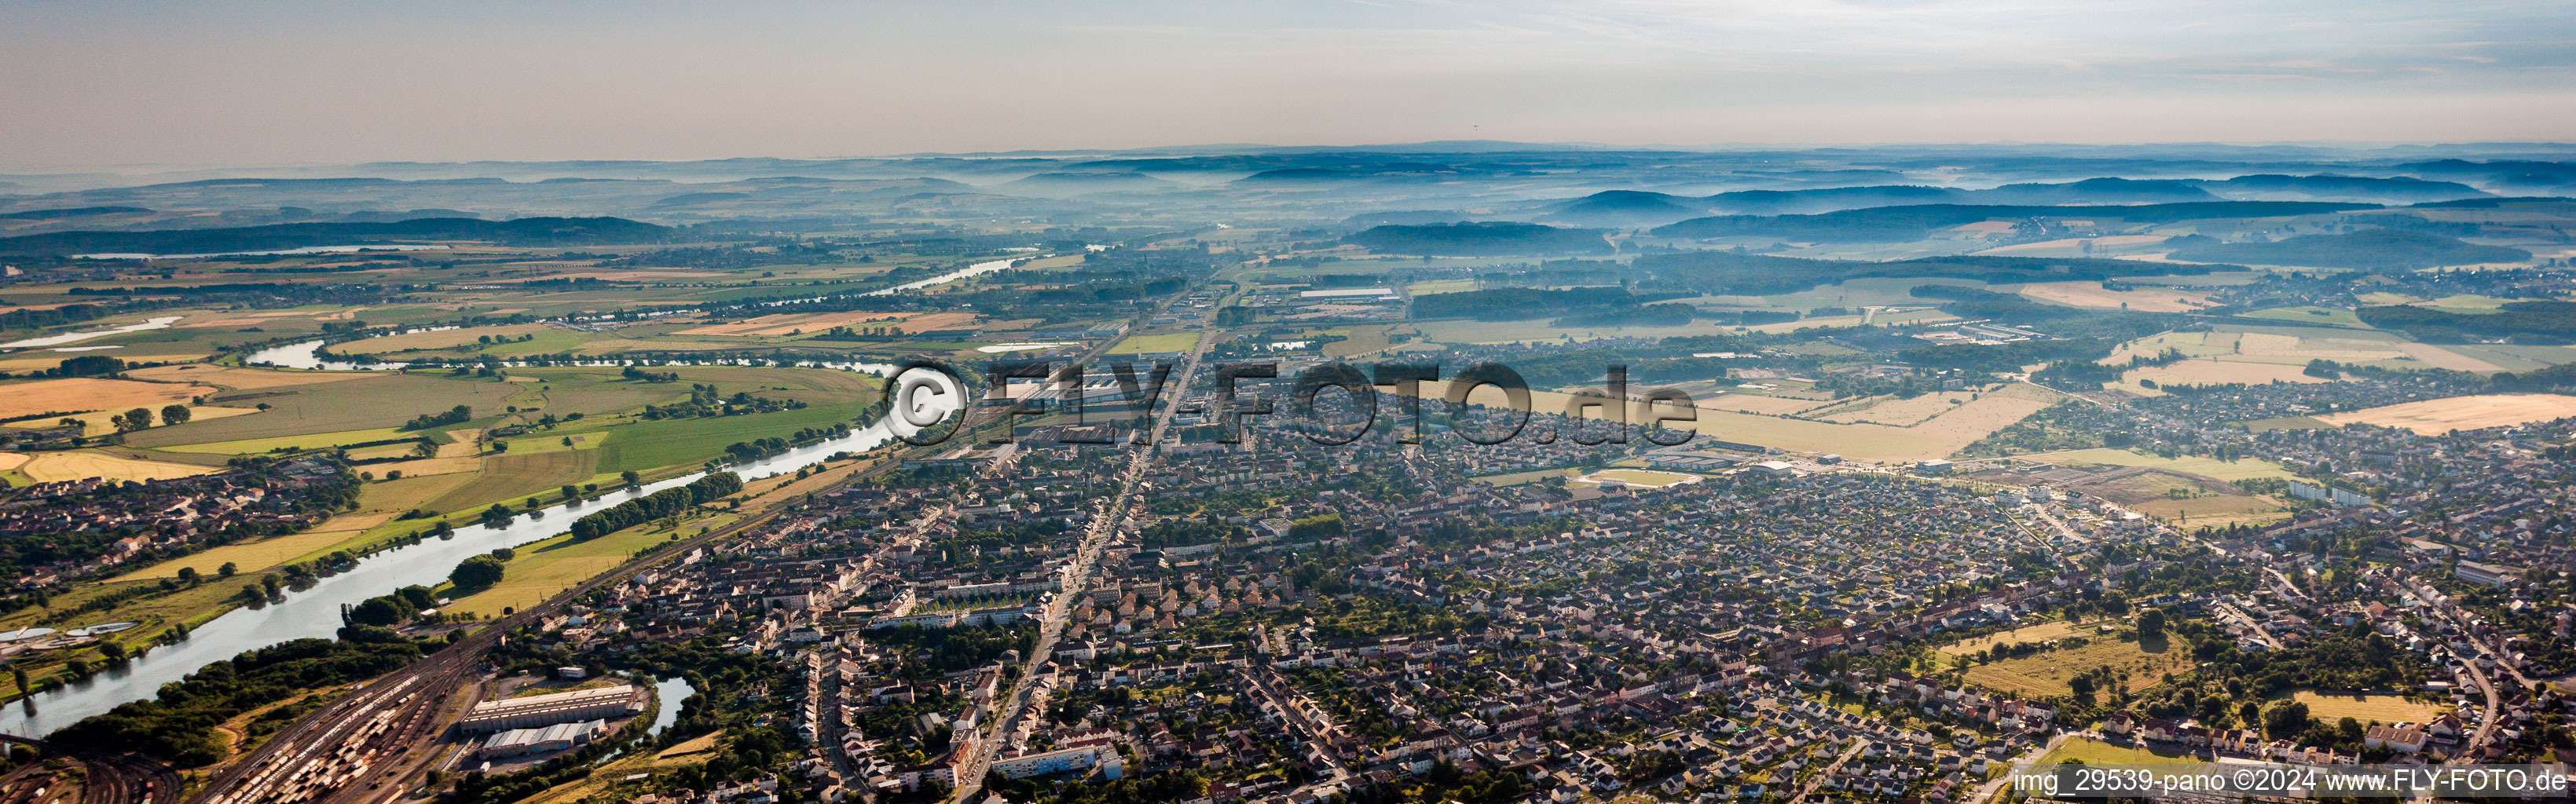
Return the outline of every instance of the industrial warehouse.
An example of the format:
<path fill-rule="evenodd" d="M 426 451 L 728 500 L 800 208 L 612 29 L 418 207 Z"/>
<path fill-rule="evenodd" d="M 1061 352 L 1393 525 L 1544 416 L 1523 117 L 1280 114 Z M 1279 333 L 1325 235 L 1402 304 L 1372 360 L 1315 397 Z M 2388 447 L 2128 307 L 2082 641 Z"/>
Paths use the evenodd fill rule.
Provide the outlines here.
<path fill-rule="evenodd" d="M 622 685 L 578 690 L 479 703 L 457 724 L 460 730 L 470 733 L 486 733 L 537 728 L 586 721 L 608 720 L 638 715 L 646 709 L 646 700 L 639 686 Z"/>

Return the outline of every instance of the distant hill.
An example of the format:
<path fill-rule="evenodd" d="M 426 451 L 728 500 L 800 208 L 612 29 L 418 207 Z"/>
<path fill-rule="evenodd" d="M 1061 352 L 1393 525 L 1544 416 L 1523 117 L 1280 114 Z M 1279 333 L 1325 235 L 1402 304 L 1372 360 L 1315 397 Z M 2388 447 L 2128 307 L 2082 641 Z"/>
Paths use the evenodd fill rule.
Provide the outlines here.
<path fill-rule="evenodd" d="M 677 238 L 677 229 L 614 217 L 571 218 L 536 217 L 502 221 L 455 218 L 428 218 L 382 223 L 298 223 L 236 228 L 123 232 L 74 231 L 0 238 L 0 254 L 59 256 L 88 253 L 184 254 L 271 250 L 334 245 L 364 245 L 411 241 L 464 240 L 523 246 L 563 246 L 665 242 Z"/>
<path fill-rule="evenodd" d="M 1345 238 L 1345 242 L 1358 245 L 1383 253 L 1434 256 L 1547 256 L 1615 254 L 1615 250 L 1600 231 L 1510 222 L 1463 222 L 1452 224 L 1405 225 L 1390 224 L 1373 227 Z"/>
<path fill-rule="evenodd" d="M 1795 190 L 1750 190 L 1721 193 L 1705 198 L 1715 210 L 1733 214 L 1752 215 L 1807 214 L 1848 209 L 1963 201 L 1963 191 L 1951 188 L 1920 186 L 1889 185 Z"/>
<path fill-rule="evenodd" d="M 2373 228 L 2347 234 L 2303 235 L 2269 243 L 2210 243 L 2180 247 L 2167 256 L 2177 260 L 2362 269 L 2408 269 L 2527 260 L 2532 254 L 2520 249 L 2472 244 L 2453 238 L 2417 232 Z"/>
<path fill-rule="evenodd" d="M 1548 206 L 1539 220 L 1583 226 L 1624 227 L 1656 226 L 1705 215 L 1709 210 L 1696 202 L 1685 202 L 1679 196 L 1643 191 L 1614 190 Z"/>
<path fill-rule="evenodd" d="M 2040 217 L 2078 217 L 2144 223 L 2165 223 L 2183 220 L 2301 215 L 2378 208 L 2376 204 L 2308 202 L 2216 201 L 2118 206 L 2044 206 L 1935 204 L 1870 208 L 1805 215 L 1754 216 L 1750 215 L 1718 216 L 1686 220 L 1652 230 L 1652 234 L 1665 237 L 1706 238 L 1744 236 L 1820 242 L 1903 242 L 1928 238 L 1938 230 L 1988 220 L 2013 220 Z"/>
<path fill-rule="evenodd" d="M 2221 181 L 2094 178 L 2064 183 L 2019 183 L 1984 189 L 1913 185 L 1875 185 L 1798 189 L 1738 190 L 1698 198 L 1632 191 L 1611 191 L 1561 202 L 1550 212 L 1569 222 L 1597 225 L 1650 225 L 1619 220 L 1629 207 L 1645 207 L 1647 196 L 1679 207 L 1703 209 L 1724 215 L 1766 215 L 1815 214 L 1854 209 L 1937 204 L 1993 206 L 2122 206 L 2240 201 L 2307 201 L 2376 204 L 2404 204 L 2480 197 L 2486 194 L 2465 184 L 2409 178 L 2379 178 L 2324 174 L 2309 176 L 2252 174 Z M 1584 219 L 1598 208 L 1600 220 Z"/>
<path fill-rule="evenodd" d="M 1641 254 L 1632 265 L 1650 273 L 1658 288 L 1675 284 L 1701 293 L 1717 295 L 1769 295 L 1795 292 L 1860 278 L 1943 278 L 1972 279 L 1994 284 L 2094 280 L 2126 276 L 2209 274 L 2214 266 L 2084 258 L 2030 258 L 1968 255 L 1881 262 L 1826 260 L 1738 253 L 1729 251 L 1684 251 Z"/>
<path fill-rule="evenodd" d="M 2294 176 L 2274 174 L 2256 174 L 2235 177 L 2224 181 L 2200 183 L 2202 187 L 2229 197 L 2279 199 L 2296 196 L 2325 200 L 2356 200 L 2395 204 L 2408 204 L 2485 197 L 2486 193 L 2464 184 L 2411 178 L 2382 178 L 2332 175 Z"/>
<path fill-rule="evenodd" d="M 1139 173 L 1121 172 L 1052 172 L 1040 173 L 1002 184 L 995 189 L 1003 192 L 1047 196 L 1058 196 L 1105 192 L 1152 192 L 1184 188 L 1183 184 Z"/>
<path fill-rule="evenodd" d="M 1346 226 L 1364 228 L 1390 224 L 1413 225 L 1456 223 L 1462 214 L 1455 210 L 1388 210 L 1352 215 L 1342 221 Z"/>
<path fill-rule="evenodd" d="M 2558 162 L 2515 160 L 2473 162 L 2460 159 L 2445 159 L 2399 165 L 2395 168 L 2422 176 L 2477 182 L 2500 191 L 2534 195 L 2576 195 L 2576 162 Z"/>
<path fill-rule="evenodd" d="M 2114 205 L 2179 203 L 2221 200 L 2191 180 L 2141 180 L 2117 178 L 2092 178 L 2064 184 L 2010 184 L 1986 190 L 1969 191 L 1964 195 L 1977 203 L 2031 205 Z"/>
<path fill-rule="evenodd" d="M 654 208 L 689 206 L 752 198 L 751 194 L 738 192 L 722 192 L 697 192 L 677 194 L 661 198 L 653 202 Z"/>
<path fill-rule="evenodd" d="M 68 218 L 128 213 L 150 213 L 150 209 L 128 206 L 96 206 L 73 208 L 29 210 L 0 214 L 0 220 L 52 220 Z"/>
<path fill-rule="evenodd" d="M 2464 313 L 2410 305 L 2361 307 L 2356 313 L 2364 322 L 2383 329 L 2402 329 L 2417 339 L 2435 342 L 2458 342 L 2487 337 L 2503 337 L 2519 344 L 2566 344 L 2576 341 L 2576 302 L 2553 300 L 2530 300 L 2506 303 L 2493 312 Z"/>
<path fill-rule="evenodd" d="M 1230 183 L 1237 185 L 1289 184 L 1300 183 L 1371 180 L 1390 178 L 1414 178 L 1457 173 L 1456 169 L 1443 164 L 1412 162 L 1394 162 L 1342 167 L 1297 167 L 1263 170 Z"/>

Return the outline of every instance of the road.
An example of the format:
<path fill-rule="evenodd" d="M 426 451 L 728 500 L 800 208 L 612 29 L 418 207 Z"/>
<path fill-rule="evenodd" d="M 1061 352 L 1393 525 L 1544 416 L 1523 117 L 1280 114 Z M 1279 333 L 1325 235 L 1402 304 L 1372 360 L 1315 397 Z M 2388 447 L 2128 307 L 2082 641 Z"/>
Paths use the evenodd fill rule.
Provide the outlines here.
<path fill-rule="evenodd" d="M 950 800 L 961 803 L 972 799 L 991 764 L 1005 744 L 1015 742 L 1024 729 L 1023 718 L 1033 719 L 1043 715 L 1031 709 L 1034 672 L 1048 661 L 1064 627 L 1073 601 L 1090 582 L 1098 555 L 1115 537 L 1135 494 L 1137 483 L 1156 457 L 1154 447 L 1130 447 L 1129 462 L 1119 475 L 1117 490 L 1108 502 L 1100 506 L 1073 558 L 1066 566 L 1060 591 L 1045 608 L 1036 645 L 1025 658 L 1009 694 L 998 698 L 991 717 L 981 725 L 979 737 L 970 744 L 967 757 L 956 765 L 957 783 Z M 1208 350 L 1220 339 L 1217 331 L 1206 332 L 1187 360 L 1169 380 L 1168 388 L 1176 389 L 1175 398 L 1185 395 Z M 1147 433 L 1151 444 L 1161 444 L 1178 405 L 1175 401 L 1155 412 Z"/>
<path fill-rule="evenodd" d="M 2400 570 L 2392 570 L 2380 580 L 2391 591 L 2408 591 L 2425 604 L 2423 608 L 2438 615 L 2460 633 L 2460 641 L 2469 645 L 2476 654 L 2459 657 L 2485 699 L 2485 707 L 2479 714 L 2475 730 L 2450 760 L 2451 764 L 2466 764 L 2492 740 L 2494 730 L 2500 719 L 2502 696 L 2496 682 L 2480 665 L 2480 658 L 2494 662 L 2500 670 L 2511 675 L 2522 688 L 2528 688 L 2529 683 L 2509 661 L 2509 654 L 2500 655 L 2493 646 L 2486 644 L 2460 615 L 2455 604 L 2410 573 L 2399 577 Z"/>
<path fill-rule="evenodd" d="M 2074 732 L 2061 732 L 2050 737 L 2047 741 L 2012 759 L 2006 768 L 2034 764 L 2068 740 L 2080 735 Z M 2012 782 L 2012 774 L 2008 772 L 1985 782 L 1962 804 L 1977 804 L 1992 800 Z"/>
<path fill-rule="evenodd" d="M 1798 794 L 1789 801 L 1806 801 L 1824 781 L 1831 777 L 1842 765 L 1861 754 L 1869 740 L 1855 736 L 1851 745 L 1831 763 L 1823 767 L 1804 784 L 1800 788 Z"/>

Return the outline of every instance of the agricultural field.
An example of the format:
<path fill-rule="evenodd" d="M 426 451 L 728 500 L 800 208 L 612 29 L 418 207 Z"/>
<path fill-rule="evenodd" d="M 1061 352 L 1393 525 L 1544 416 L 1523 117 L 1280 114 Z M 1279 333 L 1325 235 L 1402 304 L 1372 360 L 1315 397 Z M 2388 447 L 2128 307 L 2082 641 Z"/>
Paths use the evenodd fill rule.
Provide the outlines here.
<path fill-rule="evenodd" d="M 1890 397 L 1880 398 L 1863 405 L 1847 409 L 1837 408 L 1815 414 L 1814 418 L 1837 423 L 1871 423 L 1905 427 L 1914 426 L 1965 404 L 1979 395 L 1966 391 L 1946 391 L 1924 394 L 1908 399 Z"/>
<path fill-rule="evenodd" d="M 2576 415 L 2576 396 L 2552 394 L 2500 394 L 2457 397 L 2416 402 L 2312 417 L 2330 425 L 2366 424 L 2407 429 L 2423 435 L 2438 435 L 2454 430 L 2470 430 L 2552 420 Z"/>
<path fill-rule="evenodd" d="M 1879 462 L 1908 461 L 1949 456 L 1970 443 L 2045 408 L 2050 403 L 2036 398 L 2047 393 L 1987 394 L 1909 427 L 1874 424 L 1845 424 L 1738 413 L 1697 405 L 1697 422 L 1672 424 L 1721 440 L 1799 452 L 1839 454 L 1855 460 Z M 1531 403 L 1536 411 L 1566 411 L 1575 398 L 1569 394 L 1547 391 L 1531 391 Z M 1472 405 L 1503 405 L 1504 394 L 1490 387 L 1477 390 L 1468 398 Z M 1447 381 L 1422 383 L 1420 393 L 1426 398 L 1442 398 L 1447 392 Z"/>
<path fill-rule="evenodd" d="M 214 392 L 213 388 L 188 384 L 95 378 L 58 378 L 27 381 L 0 382 L 0 419 L 52 412 L 122 411 L 136 407 L 158 409 L 169 404 L 184 403 Z"/>
<path fill-rule="evenodd" d="M 151 448 L 290 437 L 400 426 L 416 415 L 441 413 L 459 404 L 474 408 L 479 416 L 497 414 L 523 389 L 514 383 L 416 374 L 378 374 L 364 378 L 226 394 L 212 398 L 214 403 L 230 407 L 268 405 L 270 409 L 258 415 L 199 421 L 129 434 L 127 444 Z"/>
<path fill-rule="evenodd" d="M 2232 462 L 2203 457 L 2187 456 L 2170 458 L 2118 449 L 2101 448 L 2040 455 L 2024 456 L 2028 459 L 2065 466 L 2091 467 L 2106 466 L 2141 467 L 2205 477 L 2230 482 L 2257 478 L 2291 479 L 2296 477 L 2276 464 L 2253 458 L 2242 458 Z"/>
<path fill-rule="evenodd" d="M 2155 287 L 2134 287 L 2122 290 L 2106 290 L 2099 282 L 2056 282 L 2022 285 L 2018 292 L 2025 297 L 2041 301 L 2095 309 L 2122 309 L 2144 312 L 2181 313 L 2216 306 L 2210 299 L 2211 291 Z"/>
<path fill-rule="evenodd" d="M 2310 325 L 2354 327 L 2359 328 L 2366 327 L 2353 310 L 2306 306 L 2262 310 L 2244 314 L 2246 318 L 2278 320 Z"/>
<path fill-rule="evenodd" d="M 2144 367 L 2128 372 L 2116 387 L 2142 396 L 2161 393 L 2140 383 L 2166 385 L 2260 384 L 2273 382 L 2312 383 L 2329 381 L 2301 373 L 2311 361 L 2320 359 L 2387 369 L 2442 369 L 2479 372 L 2503 370 L 2505 366 L 2482 357 L 2478 347 L 2425 344 L 2406 340 L 2401 334 L 2368 330 L 2223 325 L 2210 332 L 2169 332 L 2127 343 L 2102 362 L 2125 363 L 2134 357 L 2152 357 L 2171 349 L 2191 358 L 2164 366 Z M 2526 369 L 2549 363 L 2510 355 L 2508 361 L 2527 361 Z M 2542 355 L 2555 356 L 2557 347 L 2537 347 Z M 2576 349 L 2564 350 L 2569 362 L 2576 362 Z"/>
<path fill-rule="evenodd" d="M 217 387 L 226 391 L 258 390 L 284 386 L 308 385 L 367 378 L 367 374 L 355 372 L 328 372 L 296 371 L 235 367 L 206 364 L 180 364 L 129 370 L 127 376 L 138 379 L 171 382 L 190 382 Z"/>
<path fill-rule="evenodd" d="M 77 480 L 94 477 L 120 481 L 137 481 L 197 476 L 216 472 L 217 468 L 190 464 L 130 459 L 100 452 L 75 451 L 71 452 L 48 452 L 36 454 L 15 469 L 35 482 L 53 482 Z"/>

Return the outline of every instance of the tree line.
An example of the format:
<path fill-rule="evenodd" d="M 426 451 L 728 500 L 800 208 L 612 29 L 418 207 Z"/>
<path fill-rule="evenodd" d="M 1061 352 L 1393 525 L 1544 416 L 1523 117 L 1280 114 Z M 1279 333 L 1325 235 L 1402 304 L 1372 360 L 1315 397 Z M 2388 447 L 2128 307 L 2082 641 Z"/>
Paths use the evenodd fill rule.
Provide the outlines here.
<path fill-rule="evenodd" d="M 690 508 L 741 491 L 742 485 L 739 476 L 729 471 L 710 474 L 685 486 L 668 489 L 621 503 L 608 509 L 587 515 L 575 521 L 570 531 L 575 541 L 585 541 L 661 518 L 676 515 Z"/>

